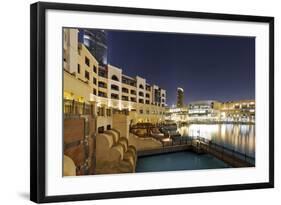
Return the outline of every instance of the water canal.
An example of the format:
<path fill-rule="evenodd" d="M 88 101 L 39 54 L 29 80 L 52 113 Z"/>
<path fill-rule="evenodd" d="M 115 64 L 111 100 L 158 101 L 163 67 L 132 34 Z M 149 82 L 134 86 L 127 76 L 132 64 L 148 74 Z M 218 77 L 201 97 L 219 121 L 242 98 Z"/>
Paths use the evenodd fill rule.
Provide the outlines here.
<path fill-rule="evenodd" d="M 233 149 L 238 152 L 246 154 L 250 156 L 255 157 L 255 125 L 237 124 L 191 124 L 191 125 L 180 127 L 178 130 L 182 136 L 199 136 L 211 140 L 215 143 L 222 145 L 230 149 Z"/>
<path fill-rule="evenodd" d="M 142 157 L 139 158 L 137 163 L 136 172 L 147 172 L 164 171 L 187 170 L 205 169 L 220 168 L 225 168 L 229 167 L 227 164 L 222 161 L 217 159 L 209 154 L 205 154 L 199 155 L 195 153 L 187 151 L 183 152 L 178 152 L 165 154 L 157 155 Z"/>
<path fill-rule="evenodd" d="M 182 136 L 200 136 L 213 141 L 219 144 L 235 150 L 242 153 L 245 153 L 250 156 L 255 156 L 255 125 L 227 124 L 191 124 L 191 125 L 180 127 L 178 130 Z M 208 154 L 198 154 L 188 151 L 183 152 L 179 152 L 157 155 L 143 157 L 139 157 L 137 163 L 136 172 L 170 171 L 181 170 L 213 169 L 216 168 L 226 168 L 231 166 L 218 159 Z"/>

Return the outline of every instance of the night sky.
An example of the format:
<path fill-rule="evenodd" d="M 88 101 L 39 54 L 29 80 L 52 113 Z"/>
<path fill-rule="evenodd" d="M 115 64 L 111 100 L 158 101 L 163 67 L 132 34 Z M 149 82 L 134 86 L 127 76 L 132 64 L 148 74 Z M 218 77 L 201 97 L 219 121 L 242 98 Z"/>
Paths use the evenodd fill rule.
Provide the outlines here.
<path fill-rule="evenodd" d="M 249 37 L 218 36 L 212 35 L 184 34 L 149 32 L 109 31 L 107 31 L 108 55 L 108 63 L 116 66 L 122 69 L 124 74 L 133 77 L 137 75 L 147 79 L 148 84 L 156 84 L 167 91 L 167 105 L 176 104 L 176 95 L 177 87 L 182 87 L 185 92 L 185 103 L 200 100 L 214 100 L 223 101 L 247 99 L 255 99 L 255 37 Z"/>

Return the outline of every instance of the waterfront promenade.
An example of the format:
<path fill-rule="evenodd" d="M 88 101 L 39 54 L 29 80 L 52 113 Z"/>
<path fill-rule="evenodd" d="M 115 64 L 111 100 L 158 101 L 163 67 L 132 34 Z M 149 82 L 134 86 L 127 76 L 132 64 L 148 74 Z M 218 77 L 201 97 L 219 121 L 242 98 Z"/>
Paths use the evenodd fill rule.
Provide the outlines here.
<path fill-rule="evenodd" d="M 201 137 L 178 137 L 176 138 L 170 138 L 170 140 L 163 142 L 161 148 L 156 148 L 152 149 L 140 150 L 137 151 L 137 156 L 140 157 L 155 155 L 163 154 L 168 153 L 184 151 L 192 151 L 198 154 L 209 154 L 231 166 L 232 167 L 251 167 L 255 166 L 255 158 L 239 152 L 217 144 L 211 141 Z"/>

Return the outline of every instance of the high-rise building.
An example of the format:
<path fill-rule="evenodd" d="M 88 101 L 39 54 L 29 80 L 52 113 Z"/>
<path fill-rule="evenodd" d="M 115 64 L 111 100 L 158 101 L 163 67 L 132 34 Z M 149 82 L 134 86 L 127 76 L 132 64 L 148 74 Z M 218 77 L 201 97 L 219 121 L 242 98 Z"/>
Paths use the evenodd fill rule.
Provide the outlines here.
<path fill-rule="evenodd" d="M 92 55 L 95 56 L 95 57 L 99 63 L 99 65 L 106 65 L 107 63 L 107 35 L 105 31 L 104 30 L 96 29 L 79 29 L 79 42 L 85 45 Z"/>
<path fill-rule="evenodd" d="M 179 107 L 179 108 L 184 106 L 184 92 L 183 88 L 178 87 L 177 90 L 177 107 Z"/>

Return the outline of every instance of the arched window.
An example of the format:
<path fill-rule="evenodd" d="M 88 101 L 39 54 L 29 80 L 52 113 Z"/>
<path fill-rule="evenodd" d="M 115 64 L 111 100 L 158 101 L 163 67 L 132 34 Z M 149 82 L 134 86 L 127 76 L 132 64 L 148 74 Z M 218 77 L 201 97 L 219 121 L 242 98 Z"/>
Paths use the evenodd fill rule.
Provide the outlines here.
<path fill-rule="evenodd" d="M 139 88 L 144 89 L 144 87 L 141 83 L 139 86 Z"/>
<path fill-rule="evenodd" d="M 115 75 L 113 75 L 112 78 L 112 80 L 119 81 L 118 77 Z"/>
<path fill-rule="evenodd" d="M 144 93 L 140 91 L 139 94 L 139 96 L 142 96 L 143 98 L 144 94 Z"/>

